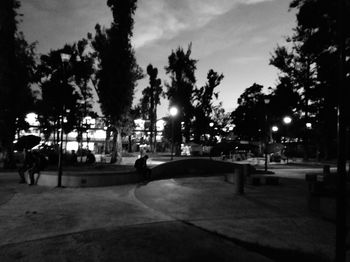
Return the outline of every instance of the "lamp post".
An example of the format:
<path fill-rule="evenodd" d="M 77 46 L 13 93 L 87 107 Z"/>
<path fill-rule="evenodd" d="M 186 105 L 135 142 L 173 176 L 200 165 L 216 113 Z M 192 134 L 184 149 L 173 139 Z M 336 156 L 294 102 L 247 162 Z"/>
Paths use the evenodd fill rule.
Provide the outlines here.
<path fill-rule="evenodd" d="M 58 180 L 57 187 L 62 187 L 62 175 L 63 149 L 63 123 L 64 121 L 63 116 L 65 109 L 64 104 L 62 107 L 62 111 L 60 117 L 60 131 L 61 129 L 60 136 L 59 156 L 58 163 Z M 65 67 L 64 64 L 65 63 L 69 62 L 71 55 L 65 53 L 61 53 L 61 57 L 63 72 L 63 76 L 64 80 L 62 81 L 66 81 Z"/>
<path fill-rule="evenodd" d="M 170 113 L 172 120 L 172 137 L 171 154 L 171 160 L 173 160 L 174 143 L 174 121 L 175 117 L 178 113 L 178 111 L 177 107 L 174 106 L 170 108 Z"/>
<path fill-rule="evenodd" d="M 273 127 L 272 125 L 271 131 L 274 133 L 278 132 L 279 129 L 278 126 L 274 125 Z M 272 137 L 273 143 L 276 139 L 273 138 L 273 135 Z"/>
<path fill-rule="evenodd" d="M 269 133 L 268 122 L 268 116 L 267 107 L 270 102 L 270 98 L 269 97 L 265 97 L 264 99 L 265 109 L 265 161 L 264 170 L 266 173 L 268 168 L 268 164 L 267 149 L 269 140 L 269 136 L 268 131 Z"/>
<path fill-rule="evenodd" d="M 287 130 L 286 134 L 287 136 L 289 129 L 288 131 L 288 126 L 291 124 L 292 120 L 293 119 L 289 116 L 285 116 L 283 119 L 283 122 L 286 126 L 286 132 Z M 288 165 L 288 155 L 286 155 L 287 159 L 286 157 L 286 162 Z M 289 148 L 290 146 L 290 136 L 288 142 Z"/>
<path fill-rule="evenodd" d="M 210 131 L 210 142 L 209 140 L 210 144 L 209 142 L 211 149 L 210 147 L 209 157 L 211 160 L 211 151 L 213 143 L 212 142 L 212 136 L 213 132 L 212 129 L 214 125 L 214 123 L 212 122 L 209 123 Z"/>

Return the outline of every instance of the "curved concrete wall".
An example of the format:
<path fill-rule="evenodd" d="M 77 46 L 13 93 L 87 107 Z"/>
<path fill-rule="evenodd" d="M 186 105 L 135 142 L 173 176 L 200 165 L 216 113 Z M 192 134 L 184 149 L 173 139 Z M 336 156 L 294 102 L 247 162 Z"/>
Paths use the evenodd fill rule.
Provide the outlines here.
<path fill-rule="evenodd" d="M 85 187 L 108 186 L 135 183 L 142 181 L 141 176 L 135 172 L 129 171 L 131 172 L 118 173 L 114 171 L 101 171 L 79 172 L 77 171 L 71 172 L 68 171 L 63 173 L 62 178 L 62 187 Z M 37 180 L 37 185 L 46 186 L 51 186 L 53 187 L 57 186 L 58 177 L 57 172 L 51 171 L 42 171 Z"/>
<path fill-rule="evenodd" d="M 157 166 L 152 169 L 152 178 L 157 179 L 173 177 L 193 175 L 199 176 L 204 175 L 209 175 L 229 173 L 233 173 L 235 169 L 240 167 L 242 165 L 233 163 L 208 159 L 184 159 L 182 160 L 176 160 L 162 164 Z"/>
<path fill-rule="evenodd" d="M 222 161 L 206 159 L 190 159 L 176 160 L 159 165 L 152 168 L 152 180 L 177 177 L 194 176 L 216 175 L 223 174 L 233 174 L 238 170 L 242 169 L 244 165 Z M 142 181 L 143 177 L 132 169 L 128 170 L 120 171 L 119 172 L 115 171 L 92 170 L 86 171 L 64 171 L 62 177 L 62 187 L 84 187 L 107 186 L 137 183 Z M 40 176 L 36 177 L 37 184 L 43 186 L 50 186 L 54 187 L 57 186 L 58 176 L 56 171 L 42 171 Z"/>

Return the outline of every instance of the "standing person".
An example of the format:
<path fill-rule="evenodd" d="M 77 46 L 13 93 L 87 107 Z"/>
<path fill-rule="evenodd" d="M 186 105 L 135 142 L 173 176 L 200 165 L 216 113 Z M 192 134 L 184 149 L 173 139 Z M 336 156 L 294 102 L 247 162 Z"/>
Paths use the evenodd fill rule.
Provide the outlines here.
<path fill-rule="evenodd" d="M 34 185 L 35 183 L 34 175 L 35 173 L 39 174 L 42 169 L 43 169 L 45 164 L 43 161 L 44 161 L 41 156 L 39 152 L 35 151 L 32 154 L 32 164 L 30 168 L 28 170 L 30 181 L 30 185 Z"/>
<path fill-rule="evenodd" d="M 96 160 L 94 155 L 89 149 L 88 151 L 86 161 L 86 163 L 92 164 L 95 163 Z"/>
<path fill-rule="evenodd" d="M 71 153 L 71 164 L 76 164 L 77 162 L 77 153 L 76 155 L 75 150 L 72 150 Z"/>
<path fill-rule="evenodd" d="M 151 178 L 151 170 L 152 169 L 148 168 L 147 163 L 148 155 L 144 155 L 144 156 L 136 160 L 134 166 L 139 174 L 141 174 L 145 180 L 150 180 Z"/>
<path fill-rule="evenodd" d="M 24 155 L 24 159 L 22 165 L 19 169 L 18 171 L 20 178 L 20 182 L 18 183 L 26 183 L 25 176 L 25 172 L 29 170 L 33 166 L 34 160 L 32 152 L 26 149 L 25 148 Z"/>

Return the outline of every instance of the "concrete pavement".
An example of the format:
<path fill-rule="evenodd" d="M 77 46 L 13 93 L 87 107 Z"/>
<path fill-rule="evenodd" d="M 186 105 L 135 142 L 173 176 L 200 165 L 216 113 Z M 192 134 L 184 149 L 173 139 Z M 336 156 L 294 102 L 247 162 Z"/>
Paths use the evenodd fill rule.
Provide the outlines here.
<path fill-rule="evenodd" d="M 332 223 L 314 215 L 308 211 L 306 199 L 306 185 L 303 180 L 283 179 L 280 186 L 247 186 L 245 196 L 234 196 L 232 192 L 233 185 L 226 183 L 222 177 L 188 178 L 154 181 L 147 184 L 94 188 L 59 189 L 17 184 L 17 175 L 0 173 L 0 261 L 165 261 L 191 261 L 195 260 L 210 261 L 290 261 L 307 258 L 308 261 L 329 261 L 334 257 L 335 227 Z"/>

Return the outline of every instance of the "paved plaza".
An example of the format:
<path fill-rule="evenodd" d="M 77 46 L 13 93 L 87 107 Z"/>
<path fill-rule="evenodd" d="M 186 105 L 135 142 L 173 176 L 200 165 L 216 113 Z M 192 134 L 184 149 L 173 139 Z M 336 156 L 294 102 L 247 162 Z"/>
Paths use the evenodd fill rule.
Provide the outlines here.
<path fill-rule="evenodd" d="M 0 261 L 294 261 L 300 259 L 311 261 L 330 261 L 334 258 L 335 235 L 335 224 L 309 211 L 307 204 L 307 186 L 303 178 L 304 170 L 286 171 L 282 168 L 273 170 L 282 178 L 279 186 L 247 186 L 243 196 L 233 195 L 233 185 L 225 182 L 223 176 L 205 177 L 194 177 L 153 181 L 148 183 L 106 187 L 76 188 L 53 188 L 18 184 L 17 173 L 0 173 Z"/>

